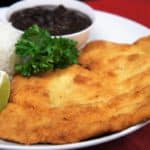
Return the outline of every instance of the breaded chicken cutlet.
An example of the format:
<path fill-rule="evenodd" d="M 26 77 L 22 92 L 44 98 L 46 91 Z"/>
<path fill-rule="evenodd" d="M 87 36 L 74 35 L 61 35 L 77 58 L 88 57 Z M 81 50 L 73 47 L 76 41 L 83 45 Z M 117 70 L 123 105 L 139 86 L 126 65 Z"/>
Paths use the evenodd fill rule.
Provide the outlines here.
<path fill-rule="evenodd" d="M 53 143 L 58 144 L 75 142 L 95 136 L 122 130 L 136 124 L 150 119 L 150 35 L 137 41 L 131 45 L 127 44 L 118 44 L 106 41 L 94 41 L 88 44 L 83 50 L 79 59 L 79 65 L 73 65 L 65 69 L 49 72 L 39 76 L 34 76 L 27 78 L 17 75 L 14 78 L 12 82 L 12 92 L 10 97 L 10 101 L 6 108 L 0 113 L 0 138 L 26 144 L 45 143 Z"/>

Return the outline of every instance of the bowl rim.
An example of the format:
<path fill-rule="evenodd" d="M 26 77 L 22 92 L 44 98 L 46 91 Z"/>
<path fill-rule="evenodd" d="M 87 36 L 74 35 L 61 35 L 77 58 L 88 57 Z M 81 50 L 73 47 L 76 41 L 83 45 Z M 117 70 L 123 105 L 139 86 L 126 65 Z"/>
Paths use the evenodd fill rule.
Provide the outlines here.
<path fill-rule="evenodd" d="M 80 9 L 74 8 L 75 9 L 82 12 L 86 15 L 91 19 L 91 24 L 85 28 L 77 32 L 72 33 L 68 34 L 56 35 L 57 36 L 51 35 L 55 37 L 61 37 L 59 36 L 66 38 L 64 37 L 69 38 L 70 38 L 84 33 L 90 30 L 91 30 L 91 27 L 92 29 L 95 23 L 96 19 L 95 15 L 94 10 L 92 7 L 85 3 L 80 1 L 72 0 L 37 0 L 39 1 L 35 0 L 24 0 L 16 2 L 9 6 L 7 11 L 6 12 L 4 19 L 5 22 L 10 23 L 13 27 L 21 32 L 23 32 L 23 30 L 21 30 L 12 25 L 12 23 L 13 22 L 9 21 L 10 16 L 15 12 L 23 9 L 30 8 L 38 6 L 47 5 L 51 5 L 51 3 L 56 3 L 56 6 L 58 2 L 59 3 L 65 5 L 64 3 L 66 3 L 67 4 L 68 2 L 71 3 L 82 6 L 87 9 L 89 13 L 84 12 Z M 74 7 L 69 7 L 72 8 Z M 69 6 L 65 6 L 67 7 Z"/>

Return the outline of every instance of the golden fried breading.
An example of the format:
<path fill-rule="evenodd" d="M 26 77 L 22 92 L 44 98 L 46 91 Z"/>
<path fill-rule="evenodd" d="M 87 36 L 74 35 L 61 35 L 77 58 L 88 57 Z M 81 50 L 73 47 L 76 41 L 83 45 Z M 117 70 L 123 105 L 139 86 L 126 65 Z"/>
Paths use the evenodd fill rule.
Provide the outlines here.
<path fill-rule="evenodd" d="M 101 135 L 105 133 L 119 131 L 133 125 L 150 119 L 150 36 L 141 39 L 133 44 L 132 45 L 122 44 L 117 44 L 105 41 L 97 41 L 89 43 L 83 50 L 79 59 L 80 65 L 74 65 L 62 70 L 57 70 L 54 72 L 49 72 L 39 76 L 27 78 L 18 75 L 13 78 L 12 85 L 12 91 L 9 104 L 0 114 L 0 138 L 26 144 L 45 143 L 53 143 L 57 144 L 74 142 L 86 139 L 97 135 Z"/>
<path fill-rule="evenodd" d="M 98 92 L 100 92 L 101 88 L 100 82 L 98 82 L 98 76 L 94 73 L 78 65 L 74 65 L 72 66 L 62 70 L 58 70 L 54 72 L 47 73 L 41 76 L 26 78 L 25 78 L 21 76 L 16 76 L 13 81 L 12 84 L 12 92 L 11 101 L 21 105 L 31 105 L 34 107 L 41 107 L 45 108 L 45 107 L 49 108 L 56 107 L 62 107 L 66 105 L 83 104 L 89 102 L 96 97 Z"/>
<path fill-rule="evenodd" d="M 125 92 L 125 90 L 132 90 L 128 87 L 138 86 L 139 87 L 144 81 L 146 85 L 150 83 L 150 77 L 149 79 L 150 73 L 150 36 L 149 36 L 135 42 L 135 43 L 131 45 L 123 44 L 118 44 L 110 42 L 102 41 L 95 41 L 88 44 L 84 49 L 79 59 L 80 64 L 89 70 L 99 75 L 99 79 L 103 81 L 102 83 L 104 86 L 109 85 L 108 89 L 109 88 L 110 88 L 118 93 L 119 91 L 121 92 Z M 128 84 L 129 80 L 131 82 L 132 80 L 132 84 Z"/>

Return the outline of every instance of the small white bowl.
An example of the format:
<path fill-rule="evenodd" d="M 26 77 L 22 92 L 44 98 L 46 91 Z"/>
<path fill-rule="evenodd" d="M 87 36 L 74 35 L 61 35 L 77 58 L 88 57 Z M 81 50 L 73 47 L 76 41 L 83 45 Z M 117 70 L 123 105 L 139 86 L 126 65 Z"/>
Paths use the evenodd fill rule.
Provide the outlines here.
<path fill-rule="evenodd" d="M 9 7 L 7 13 L 6 11 L 6 15 L 3 21 L 10 22 L 9 19 L 12 14 L 17 11 L 27 8 L 36 7 L 34 6 L 49 5 L 59 5 L 61 4 L 68 8 L 74 9 L 84 13 L 85 14 L 90 17 L 91 21 L 92 21 L 91 25 L 84 29 L 78 32 L 70 34 L 63 35 L 59 35 L 62 37 L 69 38 L 74 40 L 78 42 L 78 47 L 82 47 L 87 41 L 90 35 L 91 30 L 94 24 L 95 20 L 94 12 L 92 8 L 86 4 L 82 2 L 73 0 L 26 0 L 18 2 L 17 2 L 12 5 Z"/>

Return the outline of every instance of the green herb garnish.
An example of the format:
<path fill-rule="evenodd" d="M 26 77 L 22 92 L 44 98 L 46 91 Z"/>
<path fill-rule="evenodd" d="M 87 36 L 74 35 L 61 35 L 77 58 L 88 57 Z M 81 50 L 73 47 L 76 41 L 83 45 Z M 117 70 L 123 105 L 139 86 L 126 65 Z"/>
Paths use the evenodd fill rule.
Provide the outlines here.
<path fill-rule="evenodd" d="M 16 64 L 15 69 L 16 71 L 24 76 L 29 76 L 34 75 L 45 72 L 49 70 L 53 70 L 57 68 L 64 68 L 70 65 L 78 63 L 77 59 L 79 54 L 77 48 L 76 49 L 77 42 L 74 41 L 70 39 L 64 38 L 59 37 L 61 38 L 52 37 L 49 32 L 44 29 L 41 28 L 36 25 L 33 25 L 33 26 L 29 28 L 25 31 L 16 45 L 16 55 L 18 55 L 20 59 L 20 60 L 19 64 Z"/>

